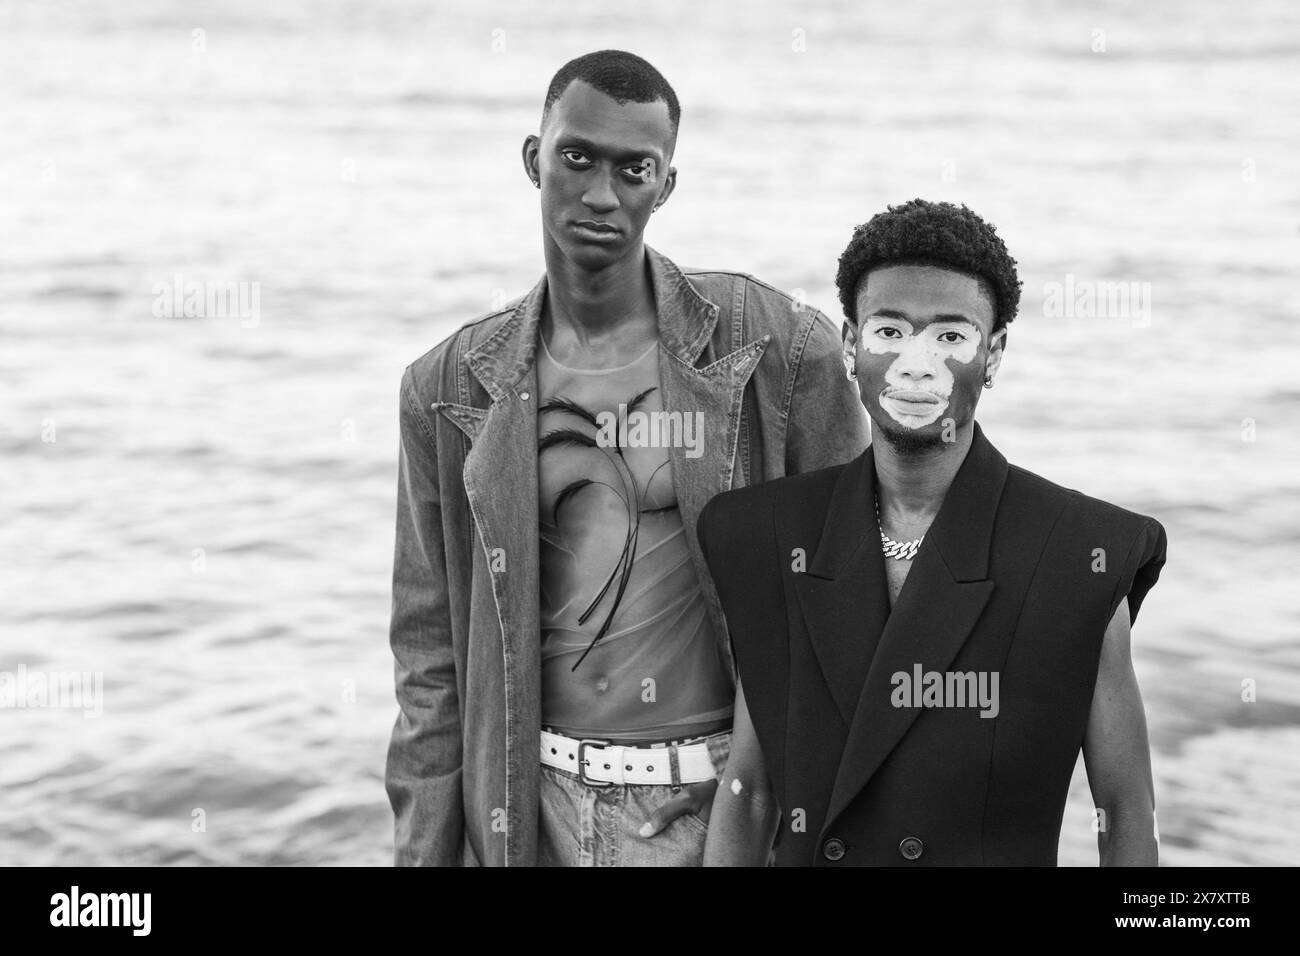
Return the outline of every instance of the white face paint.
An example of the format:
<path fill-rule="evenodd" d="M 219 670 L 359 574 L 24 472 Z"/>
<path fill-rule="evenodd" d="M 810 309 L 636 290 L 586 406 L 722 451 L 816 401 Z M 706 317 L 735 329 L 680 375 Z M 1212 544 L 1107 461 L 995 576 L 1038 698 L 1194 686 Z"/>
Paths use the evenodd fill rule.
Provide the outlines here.
<path fill-rule="evenodd" d="M 969 365 L 979 351 L 980 333 L 974 325 L 959 321 L 935 321 L 915 332 L 908 321 L 897 318 L 871 316 L 863 322 L 860 338 L 860 348 L 873 355 L 897 355 L 885 373 L 885 387 L 878 396 L 882 409 L 899 424 L 910 429 L 921 428 L 939 419 L 948 406 L 955 379 L 948 361 Z"/>

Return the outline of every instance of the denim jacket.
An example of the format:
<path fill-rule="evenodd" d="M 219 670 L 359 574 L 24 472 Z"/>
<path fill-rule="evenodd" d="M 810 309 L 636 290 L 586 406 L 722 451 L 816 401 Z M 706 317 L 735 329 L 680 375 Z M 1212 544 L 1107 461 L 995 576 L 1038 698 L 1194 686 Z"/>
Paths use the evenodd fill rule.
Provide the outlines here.
<path fill-rule="evenodd" d="M 539 521 L 537 462 L 537 384 L 535 356 L 547 283 L 544 277 L 529 294 L 504 309 L 470 322 L 405 369 L 401 385 L 399 471 L 391 633 L 399 711 L 388 748 L 385 783 L 395 817 L 395 860 L 398 865 L 530 865 L 536 863 L 540 734 Z M 647 246 L 646 252 L 658 316 L 660 378 L 665 411 L 703 412 L 703 454 L 688 458 L 681 447 L 669 448 L 672 475 L 690 552 L 732 675 L 736 672 L 722 611 L 695 534 L 698 515 L 709 498 L 731 488 L 851 461 L 869 444 L 867 416 L 843 369 L 839 334 L 829 318 L 746 274 L 681 269 Z"/>

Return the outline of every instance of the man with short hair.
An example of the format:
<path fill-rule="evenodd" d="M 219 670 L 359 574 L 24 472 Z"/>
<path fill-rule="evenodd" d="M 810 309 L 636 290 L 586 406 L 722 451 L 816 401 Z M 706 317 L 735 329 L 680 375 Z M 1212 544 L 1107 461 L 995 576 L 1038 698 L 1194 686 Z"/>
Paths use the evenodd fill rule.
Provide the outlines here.
<path fill-rule="evenodd" d="M 716 781 L 728 753 L 735 674 L 725 626 L 694 532 L 705 502 L 723 490 L 849 460 L 868 444 L 866 417 L 847 382 L 831 373 L 841 360 L 834 327 L 825 316 L 743 273 L 683 270 L 642 242 L 647 220 L 670 198 L 677 178 L 672 162 L 680 114 L 676 93 L 652 65 L 626 52 L 600 51 L 565 64 L 547 90 L 540 132 L 524 139 L 522 165 L 540 195 L 546 275 L 523 300 L 469 323 L 405 370 L 401 391 L 401 446 L 391 640 L 400 710 L 388 752 L 386 784 L 395 817 L 398 864 L 699 865 Z"/>
<path fill-rule="evenodd" d="M 721 494 L 704 509 L 698 530 L 730 628 L 740 676 L 731 753 L 713 808 L 705 865 L 763 864 L 774 844 L 777 865 L 1053 865 L 1072 771 L 1082 747 L 1096 810 L 1102 864 L 1156 864 L 1154 800 L 1144 712 L 1130 657 L 1130 625 L 1165 560 L 1165 533 L 1159 522 L 1069 490 L 1005 462 L 974 420 L 982 390 L 993 387 L 1021 292 L 1014 261 L 992 227 L 965 207 L 915 200 L 880 214 L 858 228 L 841 259 L 837 282 L 845 314 L 843 362 L 873 423 L 873 445 L 851 463 Z"/>

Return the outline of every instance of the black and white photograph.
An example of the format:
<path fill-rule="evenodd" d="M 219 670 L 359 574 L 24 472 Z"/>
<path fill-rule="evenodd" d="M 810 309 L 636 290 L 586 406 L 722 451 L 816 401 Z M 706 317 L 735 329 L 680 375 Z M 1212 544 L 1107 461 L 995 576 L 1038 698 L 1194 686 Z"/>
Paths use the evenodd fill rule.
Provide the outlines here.
<path fill-rule="evenodd" d="M 62 890 L 27 921 L 149 935 L 147 899 L 109 906 L 113 869 L 505 867 L 979 868 L 971 882 L 1030 867 L 1146 869 L 1088 904 L 1100 925 L 1240 932 L 1253 912 L 1236 874 L 1300 864 L 1300 284 L 1300 9 L 1291 3 L 761 0 L 751 3 L 464 0 L 3 0 L 0 4 L 0 359 L 6 398 L 0 441 L 0 865 L 45 868 Z"/>

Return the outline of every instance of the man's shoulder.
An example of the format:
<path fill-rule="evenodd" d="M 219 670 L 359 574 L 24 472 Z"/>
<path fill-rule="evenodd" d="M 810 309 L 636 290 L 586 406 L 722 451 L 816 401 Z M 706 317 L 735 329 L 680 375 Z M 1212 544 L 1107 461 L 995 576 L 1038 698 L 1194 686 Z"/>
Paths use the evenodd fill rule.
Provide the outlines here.
<path fill-rule="evenodd" d="M 744 271 L 695 267 L 680 267 L 681 273 L 703 292 L 716 290 L 729 291 L 743 290 L 747 296 L 752 295 L 762 300 L 767 300 L 786 308 L 792 308 L 799 305 L 799 301 L 792 295 Z"/>
<path fill-rule="evenodd" d="M 1061 514 L 1065 527 L 1084 528 L 1098 535 L 1107 533 L 1133 538 L 1143 533 L 1163 535 L 1163 528 L 1155 518 L 1061 485 L 1019 466 L 1008 465 L 1008 490 L 1019 497 L 1032 499 L 1037 507 L 1052 506 Z"/>
<path fill-rule="evenodd" d="M 686 267 L 680 271 L 703 296 L 725 310 L 739 303 L 745 312 L 752 336 L 769 335 L 783 345 L 797 345 L 802 349 L 813 335 L 817 337 L 816 349 L 828 345 L 838 354 L 839 333 L 831 319 L 799 296 L 788 293 L 746 272 L 733 270 Z"/>
<path fill-rule="evenodd" d="M 454 385 L 457 364 L 466 352 L 488 340 L 500 330 L 513 314 L 522 296 L 499 309 L 481 314 L 465 322 L 431 348 L 410 363 L 405 369 L 404 378 L 428 402 L 443 400 L 455 400 Z"/>
<path fill-rule="evenodd" d="M 1114 578 L 1115 582 L 1103 620 L 1110 620 L 1119 602 L 1127 595 L 1131 622 L 1135 621 L 1146 594 L 1158 580 L 1167 557 L 1167 536 L 1163 525 L 1155 518 L 1057 484 L 1018 467 L 1011 466 L 1008 475 L 1008 490 L 1017 493 L 1016 500 L 1028 508 L 1020 520 L 1033 521 L 1032 512 L 1042 513 L 1040 506 L 1048 498 L 1059 504 L 1045 552 L 1063 568 L 1087 568 L 1091 572 L 1086 576 L 1102 585 Z"/>

